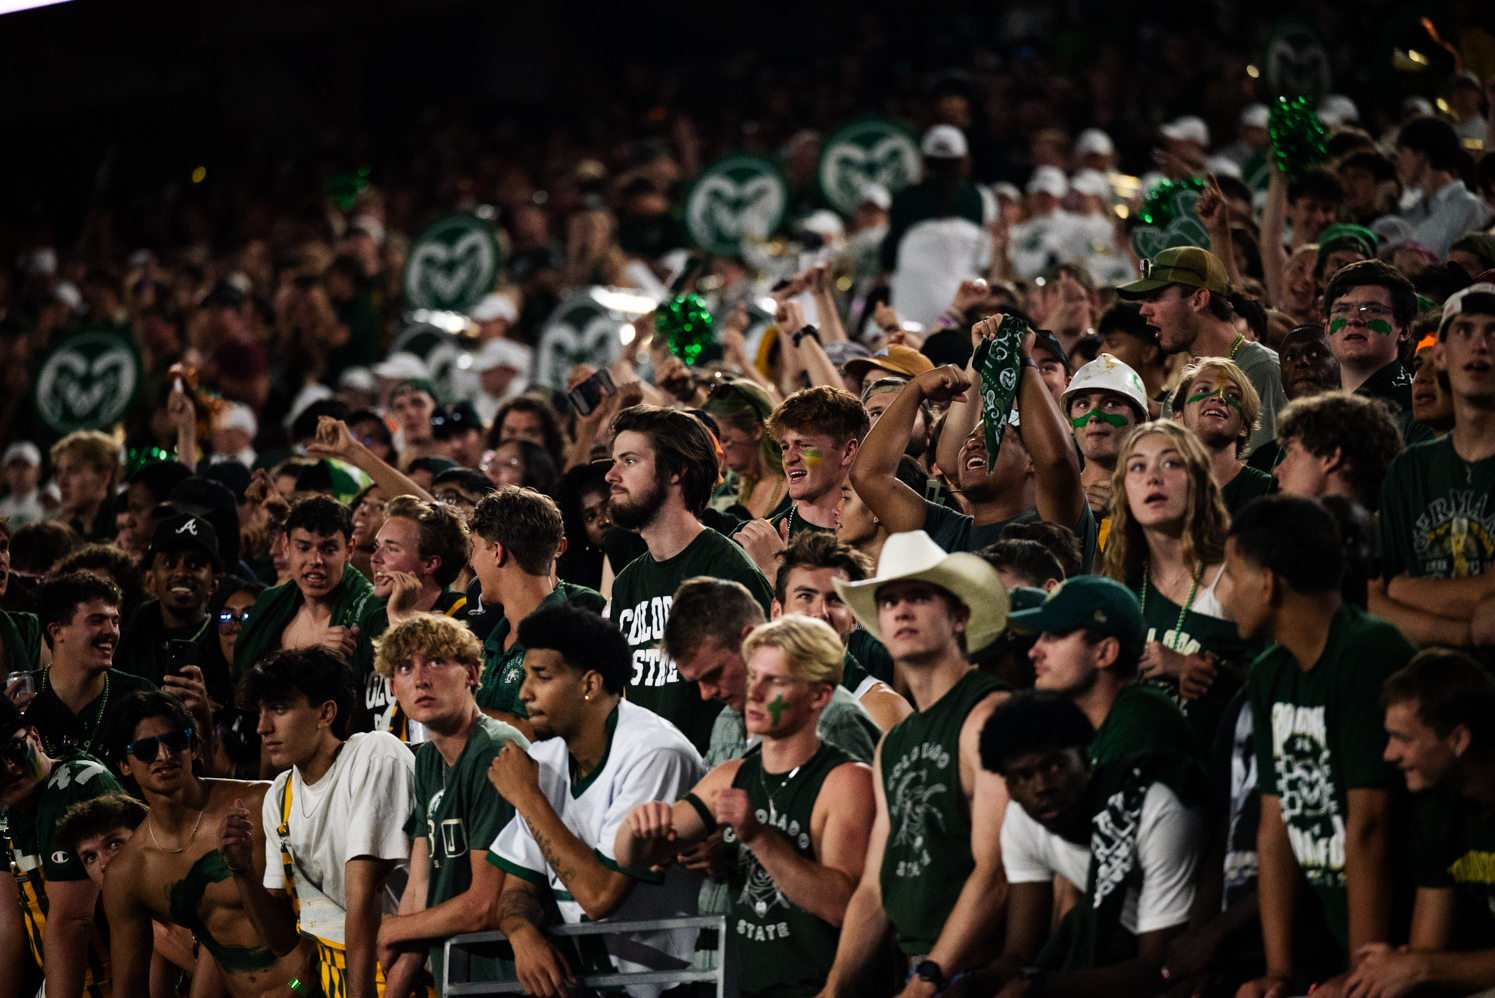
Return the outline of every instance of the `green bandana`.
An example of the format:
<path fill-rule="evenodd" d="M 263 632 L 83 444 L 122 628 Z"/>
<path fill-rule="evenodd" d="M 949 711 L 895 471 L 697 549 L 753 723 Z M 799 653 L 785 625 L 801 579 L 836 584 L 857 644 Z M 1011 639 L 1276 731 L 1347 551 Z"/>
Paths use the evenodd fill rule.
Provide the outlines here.
<path fill-rule="evenodd" d="M 1120 414 L 1111 414 L 1105 413 L 1098 409 L 1092 409 L 1081 415 L 1070 420 L 1072 425 L 1075 429 L 1083 428 L 1092 418 L 1097 418 L 1119 429 L 1128 426 L 1128 418 Z"/>
<path fill-rule="evenodd" d="M 993 469 L 1002 439 L 1011 417 L 1013 401 L 1017 393 L 1020 371 L 1019 345 L 1028 331 L 1025 322 L 1010 315 L 1003 315 L 996 336 L 984 340 L 975 352 L 973 365 L 981 380 L 981 399 L 987 449 L 987 470 Z"/>
<path fill-rule="evenodd" d="M 1196 395 L 1191 397 L 1186 400 L 1186 406 L 1191 405 L 1197 402 L 1218 396 L 1226 403 L 1240 413 L 1242 408 L 1239 402 L 1232 398 L 1223 394 L 1223 389 L 1216 389 L 1215 391 Z"/>

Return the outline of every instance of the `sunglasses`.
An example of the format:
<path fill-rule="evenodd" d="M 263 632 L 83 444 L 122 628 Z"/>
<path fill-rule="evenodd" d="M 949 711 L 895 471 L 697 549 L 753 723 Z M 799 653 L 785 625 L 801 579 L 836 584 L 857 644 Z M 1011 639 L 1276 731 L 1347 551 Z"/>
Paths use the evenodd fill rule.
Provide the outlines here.
<path fill-rule="evenodd" d="M 157 736 L 141 738 L 125 745 L 126 755 L 133 755 L 137 760 L 148 763 L 154 761 L 158 756 L 160 746 L 164 746 L 171 755 L 189 750 L 192 743 L 192 728 L 170 732 Z"/>
<path fill-rule="evenodd" d="M 7 763 L 20 768 L 26 763 L 30 751 L 29 740 L 24 736 L 17 739 L 11 739 L 0 744 L 0 763 Z"/>
<path fill-rule="evenodd" d="M 218 615 L 218 624 L 220 631 L 226 632 L 247 624 L 250 618 L 251 608 L 247 607 L 241 611 L 223 610 Z"/>

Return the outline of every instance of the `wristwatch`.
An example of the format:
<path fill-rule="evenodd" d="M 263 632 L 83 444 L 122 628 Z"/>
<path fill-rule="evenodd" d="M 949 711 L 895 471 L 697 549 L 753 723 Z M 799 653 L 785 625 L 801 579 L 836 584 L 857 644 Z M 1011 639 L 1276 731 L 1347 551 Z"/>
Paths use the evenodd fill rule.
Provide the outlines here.
<path fill-rule="evenodd" d="M 816 339 L 817 343 L 820 342 L 817 330 L 815 326 L 808 324 L 794 334 L 792 338 L 794 347 L 798 348 L 804 338 L 809 337 Z"/>
<path fill-rule="evenodd" d="M 1024 998 L 1042 998 L 1046 989 L 1046 972 L 1035 966 L 1028 966 L 1021 969 L 1021 975 L 1026 984 Z"/>
<path fill-rule="evenodd" d="M 941 967 L 935 961 L 925 959 L 915 967 L 915 975 L 922 981 L 933 984 L 937 993 L 943 991 L 948 982 Z"/>

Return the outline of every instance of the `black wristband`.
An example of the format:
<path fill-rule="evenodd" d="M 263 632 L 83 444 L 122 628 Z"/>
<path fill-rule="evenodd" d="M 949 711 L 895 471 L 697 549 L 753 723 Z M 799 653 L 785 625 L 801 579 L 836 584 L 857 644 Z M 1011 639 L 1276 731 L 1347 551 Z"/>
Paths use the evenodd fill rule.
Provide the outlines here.
<path fill-rule="evenodd" d="M 807 325 L 792 335 L 793 344 L 797 349 L 804 338 L 811 337 L 815 339 L 817 343 L 821 342 L 818 335 L 818 330 L 812 325 Z"/>
<path fill-rule="evenodd" d="M 1036 370 L 1038 369 L 1038 364 L 1029 357 L 1021 355 L 1019 363 L 1021 368 L 1032 368 Z"/>

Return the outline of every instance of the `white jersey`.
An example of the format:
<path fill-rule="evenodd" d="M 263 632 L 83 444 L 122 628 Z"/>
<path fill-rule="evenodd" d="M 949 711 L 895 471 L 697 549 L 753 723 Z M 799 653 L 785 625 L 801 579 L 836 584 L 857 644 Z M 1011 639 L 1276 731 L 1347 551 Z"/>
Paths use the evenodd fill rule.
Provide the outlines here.
<path fill-rule="evenodd" d="M 282 845 L 288 846 L 293 865 L 300 931 L 332 943 L 344 944 L 346 911 L 345 864 L 358 856 L 406 862 L 412 845 L 403 827 L 413 808 L 414 753 L 391 734 L 374 732 L 350 735 L 327 773 L 313 785 L 307 785 L 295 767 L 277 777 L 263 799 L 262 820 L 266 838 L 265 887 L 272 890 L 286 890 Z M 283 808 L 287 780 L 290 784 L 289 816 Z M 289 833 L 283 838 L 278 831 L 284 823 Z"/>
<path fill-rule="evenodd" d="M 1120 917 L 1121 926 L 1136 935 L 1187 923 L 1194 898 L 1194 878 L 1204 823 L 1198 810 L 1186 808 L 1164 783 L 1151 784 L 1144 799 L 1137 841 L 1137 863 L 1142 872 L 1142 883 L 1129 886 Z M 1051 832 L 1026 814 L 1022 806 L 1013 801 L 1008 807 L 1001 832 L 1001 846 L 1004 869 L 1009 883 L 1051 882 L 1055 873 L 1063 876 L 1083 894 L 1086 890 L 1091 856 L 1088 844 L 1075 844 Z"/>
<path fill-rule="evenodd" d="M 674 802 L 690 791 L 706 773 L 698 752 L 679 730 L 657 714 L 624 699 L 609 718 L 609 745 L 602 763 L 583 780 L 572 785 L 569 750 L 560 737 L 534 743 L 528 752 L 539 764 L 539 787 L 570 831 L 591 848 L 609 869 L 619 870 L 614 844 L 618 830 L 636 805 L 654 801 Z M 585 912 L 547 862 L 527 823 L 517 813 L 492 844 L 489 860 L 509 873 L 534 883 L 548 883 L 566 923 L 581 923 Z M 626 901 L 609 919 L 620 922 L 696 915 L 698 883 L 672 867 L 664 876 L 645 871 L 626 871 L 638 881 Z M 643 964 L 620 958 L 619 952 L 638 953 L 644 948 L 656 950 L 690 966 L 698 930 L 686 929 L 606 937 L 612 961 L 621 973 L 648 969 Z M 664 985 L 633 985 L 627 989 L 636 998 L 653 998 Z"/>

